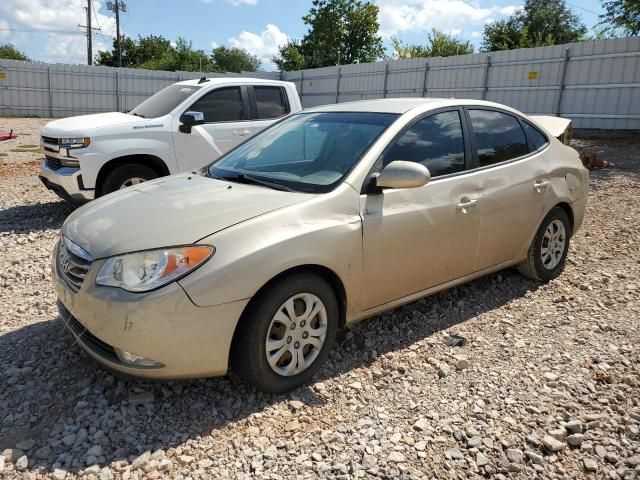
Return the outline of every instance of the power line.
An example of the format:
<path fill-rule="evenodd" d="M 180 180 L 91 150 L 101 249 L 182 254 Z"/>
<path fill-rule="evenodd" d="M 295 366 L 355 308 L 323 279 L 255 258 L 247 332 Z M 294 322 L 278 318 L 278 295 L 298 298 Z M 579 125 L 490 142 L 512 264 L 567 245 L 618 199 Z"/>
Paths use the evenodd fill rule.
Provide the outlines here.
<path fill-rule="evenodd" d="M 84 35 L 84 32 L 81 32 L 69 30 L 59 30 L 37 29 L 27 29 L 5 28 L 0 27 L 0 31 L 12 31 L 19 32 L 36 33 L 40 33 L 71 34 L 80 34 Z"/>
<path fill-rule="evenodd" d="M 569 2 L 565 2 L 571 7 L 579 9 L 597 16 L 599 17 L 601 14 L 580 6 L 573 4 Z"/>
<path fill-rule="evenodd" d="M 91 6 L 93 10 L 94 15 L 96 20 L 96 24 L 98 25 L 98 29 L 102 30 L 101 29 L 101 25 L 100 24 L 98 15 L 95 9 L 95 6 L 91 0 L 90 2 Z"/>
<path fill-rule="evenodd" d="M 76 35 L 86 35 L 86 33 L 81 31 L 65 30 L 36 29 L 24 29 L 8 28 L 4 28 L 0 27 L 0 31 L 19 32 L 24 33 L 47 34 L 53 34 Z M 108 38 L 112 38 L 115 36 L 112 34 L 110 35 L 96 32 L 94 35 Z"/>

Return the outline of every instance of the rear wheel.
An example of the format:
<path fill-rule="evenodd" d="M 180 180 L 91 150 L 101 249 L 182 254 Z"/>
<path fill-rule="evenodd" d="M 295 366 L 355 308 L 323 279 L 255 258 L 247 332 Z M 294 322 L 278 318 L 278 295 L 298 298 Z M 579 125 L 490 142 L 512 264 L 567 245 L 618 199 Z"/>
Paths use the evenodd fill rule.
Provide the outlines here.
<path fill-rule="evenodd" d="M 570 241 L 570 221 L 566 212 L 561 207 L 554 207 L 545 218 L 541 224 L 532 243 L 529 248 L 527 259 L 518 265 L 519 272 L 529 278 L 545 282 L 549 281 L 560 275 L 564 268 Z"/>
<path fill-rule="evenodd" d="M 158 177 L 158 174 L 152 169 L 144 165 L 132 164 L 134 165 L 125 165 L 118 167 L 108 174 L 103 183 L 101 191 L 103 195 L 118 190 L 139 184 L 146 181 L 151 180 Z"/>
<path fill-rule="evenodd" d="M 248 308 L 239 327 L 232 346 L 231 363 L 233 370 L 244 380 L 267 392 L 280 393 L 293 389 L 309 381 L 325 360 L 334 342 L 339 318 L 339 309 L 333 289 L 321 278 L 312 274 L 295 274 L 279 280 L 270 286 L 257 297 Z"/>

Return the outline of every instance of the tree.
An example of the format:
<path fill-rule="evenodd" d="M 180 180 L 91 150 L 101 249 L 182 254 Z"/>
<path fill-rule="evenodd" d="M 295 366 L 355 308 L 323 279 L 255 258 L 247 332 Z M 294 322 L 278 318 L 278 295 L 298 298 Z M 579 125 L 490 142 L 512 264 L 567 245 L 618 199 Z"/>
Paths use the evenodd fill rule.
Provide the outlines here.
<path fill-rule="evenodd" d="M 302 52 L 300 43 L 294 40 L 287 43 L 279 47 L 278 51 L 278 55 L 273 57 L 272 61 L 280 71 L 291 71 L 304 69 L 305 65 L 305 58 Z"/>
<path fill-rule="evenodd" d="M 584 40 L 587 29 L 577 16 L 568 8 L 565 0 L 526 0 L 523 9 L 519 10 L 508 18 L 485 25 L 482 46 L 482 51 L 492 51 L 508 49 L 533 47 L 569 43 Z"/>
<path fill-rule="evenodd" d="M 378 19 L 379 8 L 372 3 L 358 0 L 313 0 L 312 7 L 307 15 L 303 17 L 304 23 L 309 26 L 309 30 L 300 43 L 291 42 L 279 50 L 279 56 L 274 58 L 276 65 L 289 65 L 299 68 L 314 68 L 344 64 L 371 62 L 380 58 L 384 52 L 381 38 L 377 34 L 379 26 Z M 300 56 L 305 59 L 301 67 Z"/>
<path fill-rule="evenodd" d="M 170 41 L 160 36 L 151 36 L 145 37 L 140 37 L 136 40 L 125 36 L 121 36 L 121 54 L 122 66 L 130 68 L 141 68 L 142 64 L 156 60 L 160 58 L 172 49 Z M 114 38 L 113 43 L 113 47 L 111 51 L 98 51 L 93 62 L 97 65 L 116 67 L 118 66 L 118 53 L 116 40 Z"/>
<path fill-rule="evenodd" d="M 470 54 L 474 52 L 474 46 L 468 41 L 462 41 L 449 34 L 445 33 L 433 28 L 431 33 L 427 35 L 427 44 L 423 45 L 415 44 L 406 44 L 394 37 L 391 38 L 392 50 L 391 58 L 400 58 L 443 57 Z"/>
<path fill-rule="evenodd" d="M 604 14 L 600 16 L 601 21 L 600 25 L 605 26 L 604 33 L 618 33 L 628 36 L 635 36 L 640 34 L 640 0 L 609 0 L 603 2 Z"/>
<path fill-rule="evenodd" d="M 150 35 L 134 40 L 125 36 L 121 37 L 121 50 L 122 66 L 130 68 L 141 68 L 153 70 L 161 70 L 174 71 L 178 70 L 189 71 L 214 71 L 215 67 L 211 57 L 202 50 L 193 49 L 191 42 L 179 36 L 174 47 L 168 39 L 161 36 Z M 99 65 L 116 67 L 118 63 L 117 53 L 117 44 L 114 39 L 112 52 L 99 51 L 95 58 L 95 64 Z"/>
<path fill-rule="evenodd" d="M 27 61 L 31 60 L 22 52 L 17 49 L 14 45 L 10 43 L 0 44 L 0 58 L 5 59 L 18 60 Z"/>
<path fill-rule="evenodd" d="M 218 70 L 224 72 L 237 72 L 237 73 L 245 71 L 250 72 L 256 72 L 261 66 L 261 60 L 256 56 L 241 48 L 230 48 L 223 46 L 221 46 L 214 49 L 212 53 L 212 60 Z"/>

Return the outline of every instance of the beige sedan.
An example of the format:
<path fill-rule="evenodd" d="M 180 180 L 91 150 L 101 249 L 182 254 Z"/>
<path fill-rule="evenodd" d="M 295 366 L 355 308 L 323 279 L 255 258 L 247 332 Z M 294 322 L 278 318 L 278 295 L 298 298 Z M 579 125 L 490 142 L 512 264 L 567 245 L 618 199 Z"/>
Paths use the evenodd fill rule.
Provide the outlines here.
<path fill-rule="evenodd" d="M 558 119 L 530 118 L 506 106 L 481 101 L 441 99 L 384 99 L 313 108 L 287 118 L 245 142 L 201 171 L 154 180 L 105 196 L 75 211 L 65 222 L 53 259 L 53 277 L 62 318 L 83 349 L 97 361 L 115 370 L 143 377 L 164 378 L 203 377 L 225 374 L 230 367 L 249 382 L 266 391 L 283 392 L 307 382 L 325 361 L 339 328 L 375 314 L 501 269 L 516 265 L 524 275 L 544 282 L 557 277 L 564 267 L 570 240 L 583 221 L 589 180 L 576 152 L 556 139 Z"/>

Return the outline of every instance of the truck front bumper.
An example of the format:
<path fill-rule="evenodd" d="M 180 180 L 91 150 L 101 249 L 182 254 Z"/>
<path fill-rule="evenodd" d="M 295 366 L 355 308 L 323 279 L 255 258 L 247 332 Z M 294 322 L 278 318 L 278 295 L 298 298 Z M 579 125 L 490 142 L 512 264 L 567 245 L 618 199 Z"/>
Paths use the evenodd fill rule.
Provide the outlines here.
<path fill-rule="evenodd" d="M 80 203 L 92 200 L 95 196 L 95 190 L 83 188 L 80 168 L 66 167 L 53 168 L 49 166 L 45 160 L 43 160 L 40 169 L 39 178 L 48 189 L 53 191 L 60 197 L 68 201 L 76 202 Z"/>

